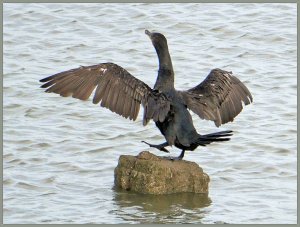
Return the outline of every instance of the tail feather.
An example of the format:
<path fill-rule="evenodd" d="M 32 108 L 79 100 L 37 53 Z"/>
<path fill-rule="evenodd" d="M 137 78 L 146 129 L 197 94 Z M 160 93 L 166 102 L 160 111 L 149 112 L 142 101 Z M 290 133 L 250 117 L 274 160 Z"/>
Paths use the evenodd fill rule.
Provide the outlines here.
<path fill-rule="evenodd" d="M 214 142 L 228 141 L 231 139 L 225 137 L 233 136 L 232 131 L 228 130 L 226 131 L 224 131 L 213 133 L 202 135 L 198 138 L 196 143 L 201 146 L 206 146 L 206 145 L 211 143 Z"/>

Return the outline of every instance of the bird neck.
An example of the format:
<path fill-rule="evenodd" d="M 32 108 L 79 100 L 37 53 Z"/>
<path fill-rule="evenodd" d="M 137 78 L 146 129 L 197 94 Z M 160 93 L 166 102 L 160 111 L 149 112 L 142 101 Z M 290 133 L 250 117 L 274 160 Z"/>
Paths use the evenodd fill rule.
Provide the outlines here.
<path fill-rule="evenodd" d="M 158 77 L 155 85 L 154 88 L 163 91 L 167 91 L 173 89 L 174 89 L 174 73 L 171 58 L 168 49 L 167 45 L 166 47 L 162 48 L 157 47 L 155 48 L 158 56 L 159 62 L 159 64 Z"/>
<path fill-rule="evenodd" d="M 166 69 L 174 71 L 173 70 L 173 68 L 171 58 L 169 53 L 168 46 L 162 46 L 159 45 L 155 46 L 155 48 L 158 56 L 159 62 L 159 69 Z"/>

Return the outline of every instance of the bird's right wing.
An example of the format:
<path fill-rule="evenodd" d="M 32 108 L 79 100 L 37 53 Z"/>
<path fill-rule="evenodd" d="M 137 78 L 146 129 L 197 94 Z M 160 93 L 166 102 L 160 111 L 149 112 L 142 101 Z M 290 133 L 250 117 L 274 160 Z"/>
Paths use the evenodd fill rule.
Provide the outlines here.
<path fill-rule="evenodd" d="M 96 87 L 93 99 L 93 103 L 96 104 L 101 101 L 101 106 L 105 107 L 118 114 L 124 117 L 132 120 L 136 120 L 140 107 L 141 102 L 145 108 L 144 117 L 144 124 L 148 123 L 145 119 L 152 119 L 156 120 L 164 118 L 169 110 L 169 102 L 166 101 L 164 95 L 158 95 L 146 84 L 133 76 L 125 69 L 113 63 L 104 63 L 91 66 L 83 66 L 56 74 L 39 81 L 45 83 L 40 87 L 47 88 L 45 92 L 51 92 L 59 94 L 64 97 L 70 96 L 82 100 L 87 100 Z M 154 112 L 149 110 L 148 105 L 153 109 L 154 107 Z M 162 105 L 156 105 L 160 103 Z"/>
<path fill-rule="evenodd" d="M 246 105 L 250 104 L 253 100 L 252 95 L 244 84 L 236 77 L 230 72 L 225 71 L 220 69 L 213 69 L 210 73 L 205 80 L 198 85 L 186 91 L 181 91 L 179 92 L 188 108 L 194 112 L 198 115 L 203 119 L 210 120 L 214 121 L 217 127 L 230 121 L 233 121 L 234 117 L 238 115 L 242 111 L 243 107 L 242 102 Z"/>

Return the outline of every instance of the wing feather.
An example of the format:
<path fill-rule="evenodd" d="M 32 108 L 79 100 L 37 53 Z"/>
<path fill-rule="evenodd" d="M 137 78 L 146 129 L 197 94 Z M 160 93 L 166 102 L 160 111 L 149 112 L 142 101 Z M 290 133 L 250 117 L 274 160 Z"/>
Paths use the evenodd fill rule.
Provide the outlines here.
<path fill-rule="evenodd" d="M 94 104 L 98 104 L 101 100 L 104 94 L 106 86 L 110 82 L 104 79 L 101 80 L 100 81 L 100 82 L 97 87 L 93 98 L 93 102 Z"/>
<path fill-rule="evenodd" d="M 51 92 L 59 94 L 62 96 L 70 96 L 82 100 L 88 99 L 96 87 L 93 99 L 93 103 L 96 104 L 101 101 L 101 106 L 105 107 L 127 118 L 136 119 L 139 110 L 139 106 L 142 102 L 152 91 L 150 87 L 138 79 L 134 77 L 127 71 L 121 67 L 113 63 L 103 63 L 98 65 L 88 66 L 83 66 L 53 75 L 39 81 L 45 83 L 40 87 L 47 88 L 45 92 Z"/>
<path fill-rule="evenodd" d="M 147 124 L 150 119 L 157 121 L 163 121 L 167 115 L 170 109 L 170 99 L 164 94 L 152 89 L 143 82 L 133 76 L 123 68 L 113 63 L 104 63 L 96 65 L 88 66 L 83 66 L 56 74 L 45 78 L 39 81 L 45 83 L 40 87 L 46 88 L 46 92 L 51 92 L 59 94 L 64 97 L 69 96 L 82 100 L 87 100 L 95 89 L 92 103 L 97 104 L 101 101 L 100 106 L 105 107 L 118 114 L 124 117 L 135 121 L 139 113 L 140 105 L 142 104 L 144 108 L 144 114 L 143 125 Z"/>
<path fill-rule="evenodd" d="M 85 80 L 81 80 L 82 84 L 77 88 L 76 89 L 73 95 L 74 98 L 77 98 L 83 100 L 87 100 L 89 98 L 93 91 L 95 87 L 95 84 L 97 80 L 97 78 L 91 75 Z"/>
<path fill-rule="evenodd" d="M 242 111 L 243 107 L 242 102 L 246 105 L 250 104 L 253 100 L 252 96 L 250 92 L 246 86 L 236 77 L 230 72 L 225 71 L 220 69 L 213 69 L 204 81 L 198 85 L 186 91 L 180 91 L 179 94 L 181 94 L 183 101 L 187 106 L 187 107 L 197 114 L 200 118 L 214 121 L 217 127 L 230 121 L 233 121 L 236 116 Z"/>

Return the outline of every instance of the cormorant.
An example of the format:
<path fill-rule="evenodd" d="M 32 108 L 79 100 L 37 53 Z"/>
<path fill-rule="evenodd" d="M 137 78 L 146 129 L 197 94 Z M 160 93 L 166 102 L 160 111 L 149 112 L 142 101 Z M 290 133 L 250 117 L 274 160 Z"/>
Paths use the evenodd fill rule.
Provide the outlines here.
<path fill-rule="evenodd" d="M 242 101 L 246 106 L 252 102 L 252 95 L 244 84 L 230 72 L 219 69 L 213 69 L 209 74 L 204 81 L 189 90 L 179 91 L 174 88 L 174 73 L 171 58 L 169 52 L 166 38 L 162 34 L 145 30 L 145 32 L 150 38 L 158 56 L 159 63 L 159 67 L 157 79 L 154 88 L 150 88 L 147 84 L 136 78 L 123 68 L 116 64 L 112 63 L 102 63 L 90 66 L 83 66 L 56 74 L 40 80 L 44 84 L 40 87 L 47 88 L 45 92 L 53 92 L 59 94 L 64 97 L 72 95 L 72 97 L 82 100 L 87 100 L 96 87 L 92 103 L 97 104 L 101 101 L 101 105 L 122 116 L 131 120 L 136 120 L 141 104 L 144 108 L 143 125 L 145 125 L 152 119 L 166 139 L 166 142 L 156 145 L 141 141 L 151 146 L 165 152 L 170 152 L 164 147 L 174 145 L 182 150 L 181 154 L 176 159 L 181 160 L 184 156 L 185 150 L 194 150 L 199 146 L 205 146 L 213 142 L 231 140 L 228 137 L 232 135 L 232 131 L 228 130 L 210 134 L 200 135 L 196 130 L 193 124 L 192 118 L 188 109 L 197 114 L 200 118 L 213 121 L 217 127 L 234 119 L 239 114 L 243 108 Z"/>

